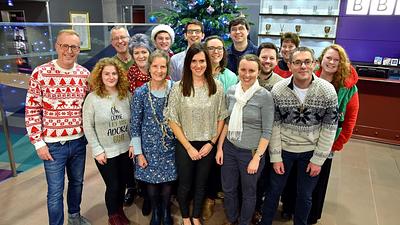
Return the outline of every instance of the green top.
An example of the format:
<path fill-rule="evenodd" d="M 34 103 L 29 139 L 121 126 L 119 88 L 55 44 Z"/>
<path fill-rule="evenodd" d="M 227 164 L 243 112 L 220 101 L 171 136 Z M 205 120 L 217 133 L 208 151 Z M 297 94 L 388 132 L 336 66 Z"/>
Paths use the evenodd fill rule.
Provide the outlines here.
<path fill-rule="evenodd" d="M 118 58 L 116 54 L 113 58 L 117 59 L 117 61 L 118 61 L 122 64 L 124 69 L 126 70 L 124 71 L 128 71 L 131 66 L 132 66 L 134 62 L 132 58 L 128 61 L 127 62 L 123 62 L 120 58 Z"/>
<path fill-rule="evenodd" d="M 235 73 L 234 73 L 230 70 L 227 68 L 225 68 L 223 72 L 224 73 L 219 73 L 215 78 L 221 82 L 225 93 L 228 91 L 229 87 L 238 83 L 238 79 Z"/>

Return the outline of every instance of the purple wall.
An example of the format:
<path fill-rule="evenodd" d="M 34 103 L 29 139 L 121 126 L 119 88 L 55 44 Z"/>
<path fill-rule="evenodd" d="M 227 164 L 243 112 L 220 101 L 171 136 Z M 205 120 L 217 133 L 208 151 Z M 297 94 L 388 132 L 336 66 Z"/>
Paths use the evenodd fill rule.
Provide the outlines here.
<path fill-rule="evenodd" d="M 340 13 L 338 21 L 338 25 L 336 42 L 345 48 L 352 62 L 360 62 L 373 63 L 374 57 L 377 56 L 395 58 L 400 58 L 400 16 L 362 16 L 346 15 L 346 10 L 347 0 L 342 0 L 341 4 Z"/>

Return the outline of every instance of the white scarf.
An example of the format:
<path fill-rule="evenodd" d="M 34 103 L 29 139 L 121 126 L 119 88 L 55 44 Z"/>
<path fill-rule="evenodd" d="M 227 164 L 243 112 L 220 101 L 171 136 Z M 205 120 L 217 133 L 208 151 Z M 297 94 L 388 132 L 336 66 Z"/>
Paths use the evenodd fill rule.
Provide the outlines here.
<path fill-rule="evenodd" d="M 255 92 L 262 88 L 259 84 L 258 80 L 256 80 L 254 84 L 245 92 L 243 91 L 240 80 L 236 87 L 235 91 L 235 95 L 236 103 L 235 103 L 231 113 L 229 122 L 228 131 L 228 136 L 230 140 L 235 141 L 241 141 L 241 137 L 243 130 L 243 108 L 247 103 L 248 100 L 253 96 Z"/>

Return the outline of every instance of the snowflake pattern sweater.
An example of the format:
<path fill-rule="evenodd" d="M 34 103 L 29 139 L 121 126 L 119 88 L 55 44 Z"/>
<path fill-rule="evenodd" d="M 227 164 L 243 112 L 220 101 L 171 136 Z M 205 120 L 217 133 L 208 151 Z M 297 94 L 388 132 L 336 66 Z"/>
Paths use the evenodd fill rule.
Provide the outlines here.
<path fill-rule="evenodd" d="M 85 97 L 88 91 L 87 77 L 91 74 L 87 69 L 77 64 L 70 70 L 62 69 L 54 60 L 35 68 L 30 79 L 26 98 L 25 117 L 26 129 L 32 144 L 38 149 L 46 145 L 46 142 L 51 143 L 55 142 L 73 140 L 83 136 L 82 119 L 82 105 Z"/>
<path fill-rule="evenodd" d="M 310 151 L 314 151 L 313 156 L 310 161 L 317 165 L 322 165 L 329 154 L 334 140 L 337 127 L 338 117 L 338 101 L 336 92 L 332 84 L 324 80 L 313 75 L 313 80 L 309 87 L 303 105 L 293 90 L 293 77 L 287 78 L 275 84 L 271 92 L 275 103 L 275 111 L 274 122 L 271 139 L 269 147 L 271 162 L 282 162 L 281 151 L 284 150 L 289 152 L 300 153 Z"/>

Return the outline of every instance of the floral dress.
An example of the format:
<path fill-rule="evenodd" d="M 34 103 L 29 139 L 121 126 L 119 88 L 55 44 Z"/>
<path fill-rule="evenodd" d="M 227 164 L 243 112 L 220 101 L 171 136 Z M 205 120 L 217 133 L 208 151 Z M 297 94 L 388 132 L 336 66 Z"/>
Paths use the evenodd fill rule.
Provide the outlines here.
<path fill-rule="evenodd" d="M 167 80 L 167 91 L 164 91 L 164 97 L 157 96 L 150 91 L 148 84 L 144 85 L 136 90 L 133 99 L 131 106 L 131 137 L 140 143 L 133 144 L 135 153 L 134 155 L 143 153 L 148 163 L 147 167 L 143 169 L 136 162 L 135 167 L 135 178 L 150 183 L 161 183 L 177 180 L 177 174 L 175 162 L 175 150 L 176 140 L 172 131 L 164 121 L 164 117 L 163 112 L 168 100 L 166 96 L 172 86 L 172 82 Z"/>

